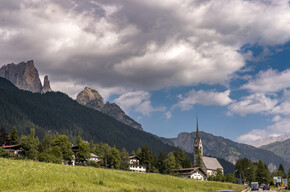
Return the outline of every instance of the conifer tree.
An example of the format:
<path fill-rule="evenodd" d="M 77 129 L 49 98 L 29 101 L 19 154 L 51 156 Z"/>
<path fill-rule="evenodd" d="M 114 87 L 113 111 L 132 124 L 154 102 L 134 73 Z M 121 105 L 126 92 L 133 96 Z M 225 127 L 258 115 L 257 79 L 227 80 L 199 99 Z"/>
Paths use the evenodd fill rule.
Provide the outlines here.
<path fill-rule="evenodd" d="M 142 146 L 141 150 L 141 154 L 139 156 L 141 160 L 140 159 L 140 164 L 146 166 L 146 170 L 149 172 L 150 169 L 151 171 L 152 165 L 153 156 L 152 158 L 152 152 L 148 145 L 146 144 Z M 137 153 L 138 155 L 138 150 Z"/>
<path fill-rule="evenodd" d="M 125 148 L 123 148 L 120 153 L 120 169 L 125 170 L 129 170 L 129 161 L 130 161 L 128 152 L 127 151 Z"/>
<path fill-rule="evenodd" d="M 96 153 L 96 146 L 93 142 L 92 139 L 89 144 L 90 152 L 92 153 Z"/>
<path fill-rule="evenodd" d="M 167 153 L 166 153 L 162 151 L 159 153 L 158 161 L 158 165 L 159 173 L 163 174 L 167 173 L 165 172 L 166 168 L 164 161 L 168 158 L 168 157 Z"/>
<path fill-rule="evenodd" d="M 175 169 L 176 162 L 173 152 L 171 152 L 168 154 L 168 158 L 164 160 L 165 169 L 165 173 L 168 174 L 173 174 L 173 170 Z"/>
<path fill-rule="evenodd" d="M 118 149 L 116 149 L 115 145 L 111 150 L 111 155 L 109 157 L 109 166 L 110 168 L 119 169 L 120 165 L 120 159 L 121 161 L 120 154 L 120 153 Z"/>
<path fill-rule="evenodd" d="M 72 144 L 71 143 L 66 135 L 59 135 L 53 139 L 52 144 L 53 147 L 59 147 L 62 154 L 62 156 L 63 160 L 70 161 L 72 160 L 73 151 L 71 149 Z M 89 152 L 89 149 L 88 150 Z"/>
<path fill-rule="evenodd" d="M 18 143 L 18 132 L 15 125 L 14 127 L 13 125 L 13 128 L 10 133 L 9 137 L 9 141 L 11 145 L 17 145 Z"/>
<path fill-rule="evenodd" d="M 278 172 L 279 176 L 286 177 L 286 172 L 285 174 L 284 166 L 281 164 L 279 164 Z"/>
<path fill-rule="evenodd" d="M 194 167 L 198 167 L 202 169 L 204 169 L 204 166 L 202 157 L 201 150 L 199 149 L 197 149 L 197 152 L 193 155 L 196 155 L 196 158 L 194 158 L 195 162 L 194 163 Z"/>
<path fill-rule="evenodd" d="M 81 137 L 78 135 L 76 139 L 74 144 L 77 146 L 81 144 L 83 142 Z"/>
<path fill-rule="evenodd" d="M 24 135 L 22 136 L 20 141 L 21 147 L 21 149 L 23 156 L 29 159 L 36 159 L 37 157 L 39 140 L 38 137 L 35 137 L 35 129 L 31 129 L 30 131 L 30 135 L 26 136 Z"/>
<path fill-rule="evenodd" d="M 6 131 L 5 125 L 3 124 L 0 131 L 0 146 L 2 146 L 7 145 L 9 141 L 8 142 L 8 138 L 9 140 L 8 135 Z"/>

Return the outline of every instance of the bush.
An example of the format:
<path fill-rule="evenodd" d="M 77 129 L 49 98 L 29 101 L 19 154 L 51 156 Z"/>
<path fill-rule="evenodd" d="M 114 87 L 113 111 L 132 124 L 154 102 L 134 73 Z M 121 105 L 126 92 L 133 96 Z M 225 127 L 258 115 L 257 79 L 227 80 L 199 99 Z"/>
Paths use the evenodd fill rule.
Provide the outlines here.
<path fill-rule="evenodd" d="M 97 167 L 97 168 L 101 166 L 97 163 L 93 161 L 87 161 L 86 164 L 88 166 Z"/>
<path fill-rule="evenodd" d="M 7 151 L 4 149 L 0 149 L 0 157 L 8 158 L 11 157 L 11 154 Z"/>

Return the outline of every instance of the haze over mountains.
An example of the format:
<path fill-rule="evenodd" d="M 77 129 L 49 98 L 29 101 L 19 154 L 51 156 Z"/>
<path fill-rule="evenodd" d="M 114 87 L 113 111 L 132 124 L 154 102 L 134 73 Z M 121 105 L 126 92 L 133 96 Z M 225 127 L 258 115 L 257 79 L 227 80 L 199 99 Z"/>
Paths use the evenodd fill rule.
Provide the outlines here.
<path fill-rule="evenodd" d="M 266 145 L 277 142 L 278 141 L 284 141 L 290 138 L 290 134 L 285 134 L 287 135 L 283 135 L 275 137 L 271 136 L 273 137 L 262 138 L 264 139 L 259 139 L 255 141 L 252 143 L 250 144 L 256 147 L 260 147 Z"/>
<path fill-rule="evenodd" d="M 290 138 L 282 141 L 279 141 L 266 145 L 259 147 L 262 149 L 268 150 L 271 151 L 277 155 L 280 156 L 290 163 Z"/>
<path fill-rule="evenodd" d="M 146 143 L 157 153 L 161 150 L 168 152 L 173 150 L 177 147 L 183 148 L 187 153 L 192 153 L 192 146 L 195 133 L 181 133 L 175 138 L 170 139 L 160 138 L 144 131 L 141 125 L 125 114 L 123 110 L 115 103 L 104 103 L 103 97 L 95 90 L 87 87 L 77 95 L 76 102 L 63 93 L 57 92 L 51 92 L 50 84 L 47 75 L 44 79 L 44 85 L 42 86 L 40 81 L 38 72 L 32 60 L 27 62 L 22 62 L 17 65 L 11 63 L 0 68 L 0 75 L 10 81 L 19 88 L 30 91 L 24 91 L 20 90 L 15 87 L 5 79 L 0 78 L 0 122 L 6 124 L 9 129 L 16 124 L 20 134 L 28 134 L 30 127 L 36 127 L 36 132 L 40 138 L 49 131 L 68 135 L 71 139 L 80 134 L 86 140 L 102 141 L 120 147 L 118 148 L 126 147 L 129 151 L 134 150 Z M 204 153 L 209 156 L 217 157 L 235 163 L 237 159 L 247 157 L 253 161 L 262 160 L 266 162 L 269 167 L 272 171 L 277 168 L 280 163 L 287 166 L 287 157 L 280 153 L 274 154 L 271 148 L 267 150 L 259 149 L 249 145 L 237 143 L 228 139 L 203 132 L 201 132 L 201 136 L 204 147 Z"/>

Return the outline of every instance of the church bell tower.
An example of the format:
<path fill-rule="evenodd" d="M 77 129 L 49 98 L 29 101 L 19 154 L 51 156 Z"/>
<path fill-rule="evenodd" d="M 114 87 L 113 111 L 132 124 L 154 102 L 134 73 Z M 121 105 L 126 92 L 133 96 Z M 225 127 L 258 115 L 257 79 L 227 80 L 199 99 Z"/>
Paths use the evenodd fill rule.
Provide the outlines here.
<path fill-rule="evenodd" d="M 196 117 L 196 136 L 194 140 L 193 148 L 194 154 L 194 164 L 195 164 L 202 159 L 203 155 L 203 148 L 201 139 L 199 135 L 198 121 L 198 117 Z"/>

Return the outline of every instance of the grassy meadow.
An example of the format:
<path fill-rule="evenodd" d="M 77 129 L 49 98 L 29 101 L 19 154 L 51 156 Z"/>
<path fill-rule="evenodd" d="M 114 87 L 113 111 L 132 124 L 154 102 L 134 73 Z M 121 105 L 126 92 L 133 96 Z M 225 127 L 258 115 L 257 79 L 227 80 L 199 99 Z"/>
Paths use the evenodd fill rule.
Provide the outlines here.
<path fill-rule="evenodd" d="M 21 160 L 13 160 L 0 158 L 0 191 L 18 192 L 23 191 L 36 192 L 45 191 L 60 192 L 103 191 L 122 191 L 126 192 L 133 191 L 147 192 L 178 191 L 193 191 L 195 192 L 204 191 L 208 192 L 215 191 L 222 189 L 234 189 L 237 191 L 241 191 L 245 188 L 243 186 L 226 183 L 202 181 L 197 181 L 189 179 L 184 179 L 171 176 L 157 174 L 137 173 L 132 172 L 97 168 L 91 167 L 69 166 Z"/>

